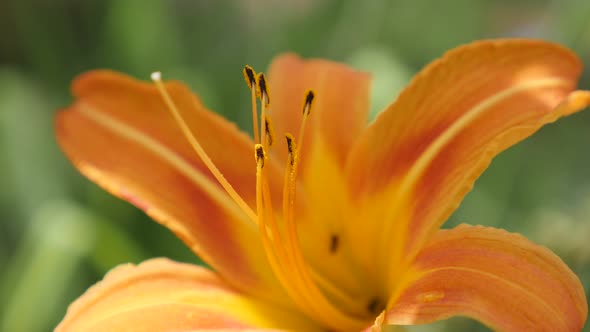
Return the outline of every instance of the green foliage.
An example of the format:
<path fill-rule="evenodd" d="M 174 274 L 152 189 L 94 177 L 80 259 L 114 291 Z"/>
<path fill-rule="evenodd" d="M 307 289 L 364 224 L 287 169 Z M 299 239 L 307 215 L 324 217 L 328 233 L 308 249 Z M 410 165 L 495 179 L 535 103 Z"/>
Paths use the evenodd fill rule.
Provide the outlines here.
<path fill-rule="evenodd" d="M 423 65 L 458 44 L 489 37 L 525 36 L 555 40 L 574 48 L 590 68 L 590 1 L 525 1 L 457 0 L 441 2 L 423 0 L 411 1 L 300 0 L 278 1 L 237 0 L 233 1 L 146 1 L 133 0 L 75 1 L 7 0 L 0 4 L 0 193 L 0 331 L 48 331 L 64 316 L 67 305 L 111 268 L 122 262 L 137 262 L 159 255 L 182 261 L 200 263 L 185 246 L 168 231 L 125 203 L 117 200 L 78 175 L 59 150 L 53 137 L 53 116 L 57 109 L 69 103 L 68 84 L 75 75 L 92 68 L 112 68 L 146 79 L 151 71 L 162 70 L 166 77 L 186 81 L 207 105 L 249 129 L 249 97 L 240 72 L 245 63 L 262 70 L 278 52 L 293 51 L 308 57 L 326 57 L 346 62 L 374 74 L 373 115 L 386 106 Z M 590 139 L 590 111 L 549 126 L 529 140 L 497 158 L 447 226 L 463 222 L 498 226 L 522 233 L 556 251 L 579 276 L 590 291 L 590 189 L 588 144 Z M 455 330 L 486 330 L 474 322 L 458 318 L 428 326 L 408 328 L 412 331 Z M 590 76 L 587 70 L 581 83 L 588 89 Z"/>

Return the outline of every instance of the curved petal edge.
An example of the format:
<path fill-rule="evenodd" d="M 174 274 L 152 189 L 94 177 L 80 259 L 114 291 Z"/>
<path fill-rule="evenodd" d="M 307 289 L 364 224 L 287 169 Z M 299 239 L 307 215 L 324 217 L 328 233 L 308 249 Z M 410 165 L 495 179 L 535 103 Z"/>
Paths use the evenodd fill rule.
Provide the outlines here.
<path fill-rule="evenodd" d="M 78 331 L 167 331 L 201 331 L 210 329 L 243 330 L 265 328 L 316 330 L 315 325 L 299 314 L 279 306 L 255 299 L 238 291 L 227 284 L 215 273 L 203 267 L 160 258 L 146 261 L 138 265 L 127 264 L 118 266 L 105 275 L 104 279 L 92 287 L 84 294 L 70 305 L 66 315 L 55 331 L 59 332 Z"/>
<path fill-rule="evenodd" d="M 477 226 L 460 225 L 454 229 L 439 231 L 419 254 L 406 277 L 406 283 L 399 289 L 396 297 L 392 301 L 386 316 L 387 323 L 403 325 L 428 323 L 458 315 L 471 317 L 495 329 L 505 331 L 580 331 L 587 318 L 588 309 L 584 291 L 580 281 L 559 257 L 546 248 L 532 243 L 522 236 L 499 229 Z"/>

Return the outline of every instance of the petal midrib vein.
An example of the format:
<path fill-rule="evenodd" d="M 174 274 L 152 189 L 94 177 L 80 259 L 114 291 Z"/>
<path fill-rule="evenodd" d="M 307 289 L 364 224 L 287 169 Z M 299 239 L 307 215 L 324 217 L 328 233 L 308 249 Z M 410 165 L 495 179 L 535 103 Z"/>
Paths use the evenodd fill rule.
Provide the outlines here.
<path fill-rule="evenodd" d="M 80 113 L 94 121 L 103 127 L 140 146 L 161 158 L 191 181 L 198 188 L 200 188 L 208 194 L 213 200 L 221 205 L 225 211 L 229 211 L 238 220 L 249 227 L 254 229 L 256 225 L 250 222 L 236 204 L 230 200 L 228 195 L 207 177 L 194 169 L 185 159 L 163 144 L 136 129 L 121 122 L 112 117 L 95 110 L 92 106 L 86 103 L 82 103 L 78 109 Z"/>

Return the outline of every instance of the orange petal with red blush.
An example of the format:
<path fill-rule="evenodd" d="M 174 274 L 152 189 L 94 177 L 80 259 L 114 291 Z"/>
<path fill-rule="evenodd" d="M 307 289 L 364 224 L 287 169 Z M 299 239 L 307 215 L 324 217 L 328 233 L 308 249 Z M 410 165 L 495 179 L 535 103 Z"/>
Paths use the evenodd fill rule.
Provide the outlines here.
<path fill-rule="evenodd" d="M 175 262 L 165 259 L 152 259 L 136 266 L 129 264 L 117 267 L 110 271 L 102 281 L 92 287 L 69 307 L 65 317 L 57 328 L 55 332 L 82 331 L 187 331 L 226 330 L 231 331 L 262 330 L 266 328 L 314 331 L 318 328 L 304 318 L 279 306 L 257 300 L 232 288 L 210 270 L 198 266 Z"/>
<path fill-rule="evenodd" d="M 418 255 L 405 279 L 405 283 L 401 285 L 386 316 L 386 323 L 403 325 L 428 323 L 458 315 L 471 317 L 495 329 L 505 331 L 581 331 L 587 316 L 587 304 L 582 286 L 579 280 L 563 261 L 549 250 L 533 243 L 521 236 L 498 229 L 476 226 L 461 225 L 454 229 L 439 231 Z"/>
<path fill-rule="evenodd" d="M 359 277 L 350 273 L 349 263 L 343 255 L 336 257 L 330 251 L 330 244 L 333 238 L 341 235 L 348 194 L 344 174 L 345 166 L 351 147 L 367 125 L 369 101 L 370 75 L 350 68 L 343 64 L 319 59 L 304 60 L 294 54 L 285 54 L 274 59 L 269 68 L 269 76 L 271 101 L 269 113 L 274 122 L 275 133 L 281 135 L 287 132 L 293 134 L 297 141 L 303 135 L 300 131 L 304 99 L 308 90 L 312 89 L 315 95 L 306 126 L 301 151 L 299 151 L 298 182 L 304 189 L 305 195 L 298 196 L 303 203 L 297 207 L 296 214 L 301 243 L 308 263 L 317 271 L 336 283 L 349 289 L 353 287 L 362 288 L 358 281 Z M 277 145 L 271 152 L 285 161 L 287 149 Z"/>
<path fill-rule="evenodd" d="M 354 247 L 366 247 L 359 260 L 368 260 L 378 251 L 382 256 L 397 255 L 393 267 L 401 260 L 409 261 L 433 232 L 437 230 L 457 207 L 478 177 L 497 154 L 532 134 L 545 124 L 585 108 L 590 102 L 590 91 L 574 91 L 581 72 L 581 62 L 572 52 L 560 46 L 542 41 L 520 40 L 494 40 L 473 43 L 453 50 L 424 69 L 389 107 L 369 127 L 353 149 L 348 169 L 348 180 L 355 202 L 369 211 L 381 211 L 381 215 L 364 218 L 363 233 L 350 232 Z M 378 239 L 375 246 L 366 246 L 368 238 Z"/>
<path fill-rule="evenodd" d="M 115 195 L 127 200 L 170 229 L 201 257 L 234 285 L 248 291 L 281 300 L 281 290 L 267 263 L 257 226 L 229 197 L 187 142 L 154 86 L 110 71 L 94 71 L 78 77 L 72 85 L 75 102 L 57 115 L 56 130 L 59 144 L 78 169 L 85 175 Z M 255 164 L 251 140 L 222 118 L 204 108 L 198 99 L 182 84 L 173 81 L 165 86 L 195 136 L 227 179 L 250 206 L 254 206 L 255 194 Z M 269 162 L 268 173 L 272 184 L 281 180 L 280 171 Z M 278 181 L 273 182 L 273 173 Z"/>
<path fill-rule="evenodd" d="M 370 77 L 367 73 L 356 71 L 342 64 L 318 59 L 304 60 L 293 54 L 285 54 L 274 59 L 269 68 L 269 75 L 271 102 L 271 113 L 277 133 L 292 133 L 296 138 L 300 136 L 299 130 L 302 117 L 303 105 L 306 91 L 310 89 L 314 91 L 315 97 L 306 131 L 301 163 L 305 165 L 313 158 L 309 156 L 309 151 L 313 151 L 316 143 L 321 142 L 327 145 L 330 156 L 343 166 L 353 142 L 366 126 L 368 117 Z M 282 149 L 282 155 L 286 156 L 286 149 Z"/>

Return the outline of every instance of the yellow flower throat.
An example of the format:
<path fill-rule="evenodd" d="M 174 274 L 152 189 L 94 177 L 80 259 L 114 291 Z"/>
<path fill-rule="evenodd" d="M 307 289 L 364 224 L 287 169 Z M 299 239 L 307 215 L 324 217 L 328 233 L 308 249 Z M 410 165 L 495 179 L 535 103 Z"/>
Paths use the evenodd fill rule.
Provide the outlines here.
<path fill-rule="evenodd" d="M 339 330 L 359 330 L 367 326 L 379 312 L 378 304 L 369 303 L 368 311 L 354 315 L 343 312 L 342 308 L 358 307 L 357 303 L 335 285 L 313 270 L 305 261 L 300 247 L 295 219 L 295 204 L 297 177 L 301 147 L 303 143 L 306 123 L 311 111 L 315 95 L 311 89 L 305 93 L 302 110 L 303 114 L 297 142 L 291 133 L 285 133 L 288 152 L 283 184 L 282 205 L 282 224 L 277 223 L 277 216 L 273 208 L 265 164 L 268 158 L 267 154 L 275 140 L 272 122 L 268 113 L 270 102 L 269 88 L 263 72 L 258 74 L 249 66 L 245 66 L 243 73 L 251 93 L 254 146 L 254 153 L 256 164 L 256 212 L 252 210 L 215 165 L 187 125 L 161 80 L 161 73 L 155 72 L 151 76 L 166 105 L 188 141 L 206 166 L 229 195 L 241 209 L 259 228 L 265 251 L 272 270 L 290 297 L 301 310 L 324 326 Z M 331 237 L 329 249 L 336 252 L 340 244 L 338 237 Z M 327 299 L 323 289 L 333 295 L 333 299 Z M 257 101 L 260 101 L 260 122 L 258 118 Z M 336 306 L 334 301 L 341 305 Z"/>

